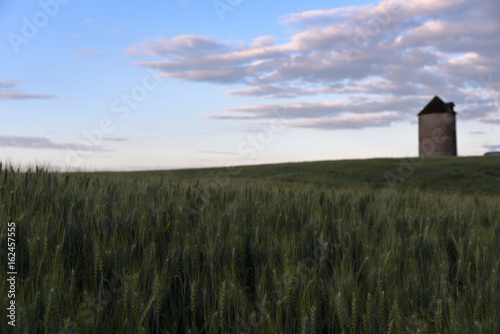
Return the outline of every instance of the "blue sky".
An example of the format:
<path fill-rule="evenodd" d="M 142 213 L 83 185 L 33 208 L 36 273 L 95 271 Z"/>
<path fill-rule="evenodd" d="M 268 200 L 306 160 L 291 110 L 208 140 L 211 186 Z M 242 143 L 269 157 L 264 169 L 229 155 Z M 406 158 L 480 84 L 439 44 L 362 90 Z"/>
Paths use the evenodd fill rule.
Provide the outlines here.
<path fill-rule="evenodd" d="M 500 137 L 497 129 L 500 122 L 500 66 L 498 50 L 500 43 L 500 7 L 496 0 L 426 0 L 273 2 L 254 0 L 107 2 L 66 0 L 19 1 L 0 2 L 0 159 L 18 164 L 46 163 L 60 167 L 115 170 L 220 166 L 298 161 L 417 156 L 417 114 L 434 95 L 456 103 L 459 155 L 481 155 L 490 150 L 500 150 Z"/>

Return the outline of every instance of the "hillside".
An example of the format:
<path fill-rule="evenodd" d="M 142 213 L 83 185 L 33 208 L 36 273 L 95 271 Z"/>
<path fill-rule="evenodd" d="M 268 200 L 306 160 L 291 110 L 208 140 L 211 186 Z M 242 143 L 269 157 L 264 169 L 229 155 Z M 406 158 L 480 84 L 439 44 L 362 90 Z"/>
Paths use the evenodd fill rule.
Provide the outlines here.
<path fill-rule="evenodd" d="M 277 184 L 291 183 L 308 184 L 318 187 L 337 188 L 346 188 L 364 186 L 376 189 L 384 188 L 409 189 L 417 188 L 423 190 L 443 191 L 450 192 L 494 194 L 500 195 L 500 157 L 454 157 L 452 158 L 428 158 L 421 161 L 417 158 L 405 159 L 380 159 L 325 161 L 247 166 L 230 170 L 223 168 L 195 169 L 147 172 L 148 175 L 160 175 L 186 180 L 210 179 L 212 183 L 224 186 L 231 180 L 238 179 L 239 182 L 271 181 Z M 131 172 L 135 177 L 145 172 Z"/>

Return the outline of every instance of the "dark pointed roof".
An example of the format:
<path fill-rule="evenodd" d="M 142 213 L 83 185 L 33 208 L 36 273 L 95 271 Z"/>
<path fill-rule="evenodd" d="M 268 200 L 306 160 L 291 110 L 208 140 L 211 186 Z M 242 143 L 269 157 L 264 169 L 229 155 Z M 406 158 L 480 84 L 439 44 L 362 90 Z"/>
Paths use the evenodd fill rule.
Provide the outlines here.
<path fill-rule="evenodd" d="M 454 108 L 454 104 L 453 102 L 445 103 L 437 96 L 435 96 L 424 108 L 418 115 L 418 116 L 426 114 L 443 113 L 451 113 L 456 114 L 456 112 L 452 109 Z"/>

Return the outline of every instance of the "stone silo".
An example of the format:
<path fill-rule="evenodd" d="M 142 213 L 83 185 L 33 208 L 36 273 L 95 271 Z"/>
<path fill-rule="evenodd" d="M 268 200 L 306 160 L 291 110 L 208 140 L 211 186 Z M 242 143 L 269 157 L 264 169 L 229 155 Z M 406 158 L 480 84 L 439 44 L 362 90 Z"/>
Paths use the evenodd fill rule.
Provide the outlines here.
<path fill-rule="evenodd" d="M 456 113 L 453 109 L 455 103 L 445 103 L 436 95 L 418 115 L 419 119 L 419 157 L 446 156 L 457 156 L 456 123 Z"/>

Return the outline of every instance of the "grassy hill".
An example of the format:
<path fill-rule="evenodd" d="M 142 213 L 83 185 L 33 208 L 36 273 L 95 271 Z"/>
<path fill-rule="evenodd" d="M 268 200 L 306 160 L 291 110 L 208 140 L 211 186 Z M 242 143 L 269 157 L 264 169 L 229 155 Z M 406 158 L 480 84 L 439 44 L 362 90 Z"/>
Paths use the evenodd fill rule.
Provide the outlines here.
<path fill-rule="evenodd" d="M 217 168 L 146 172 L 147 175 L 156 176 L 172 177 L 177 179 L 188 180 L 208 179 L 212 183 L 223 186 L 235 180 L 246 183 L 269 181 L 278 184 L 307 184 L 317 187 L 337 188 L 368 187 L 375 189 L 385 188 L 429 190 L 468 193 L 479 193 L 500 195 L 500 157 L 446 157 L 441 158 L 428 158 L 421 160 L 417 158 L 397 159 L 378 159 L 327 161 L 246 166 L 237 169 Z M 137 176 L 146 174 L 136 172 L 131 174 Z"/>

